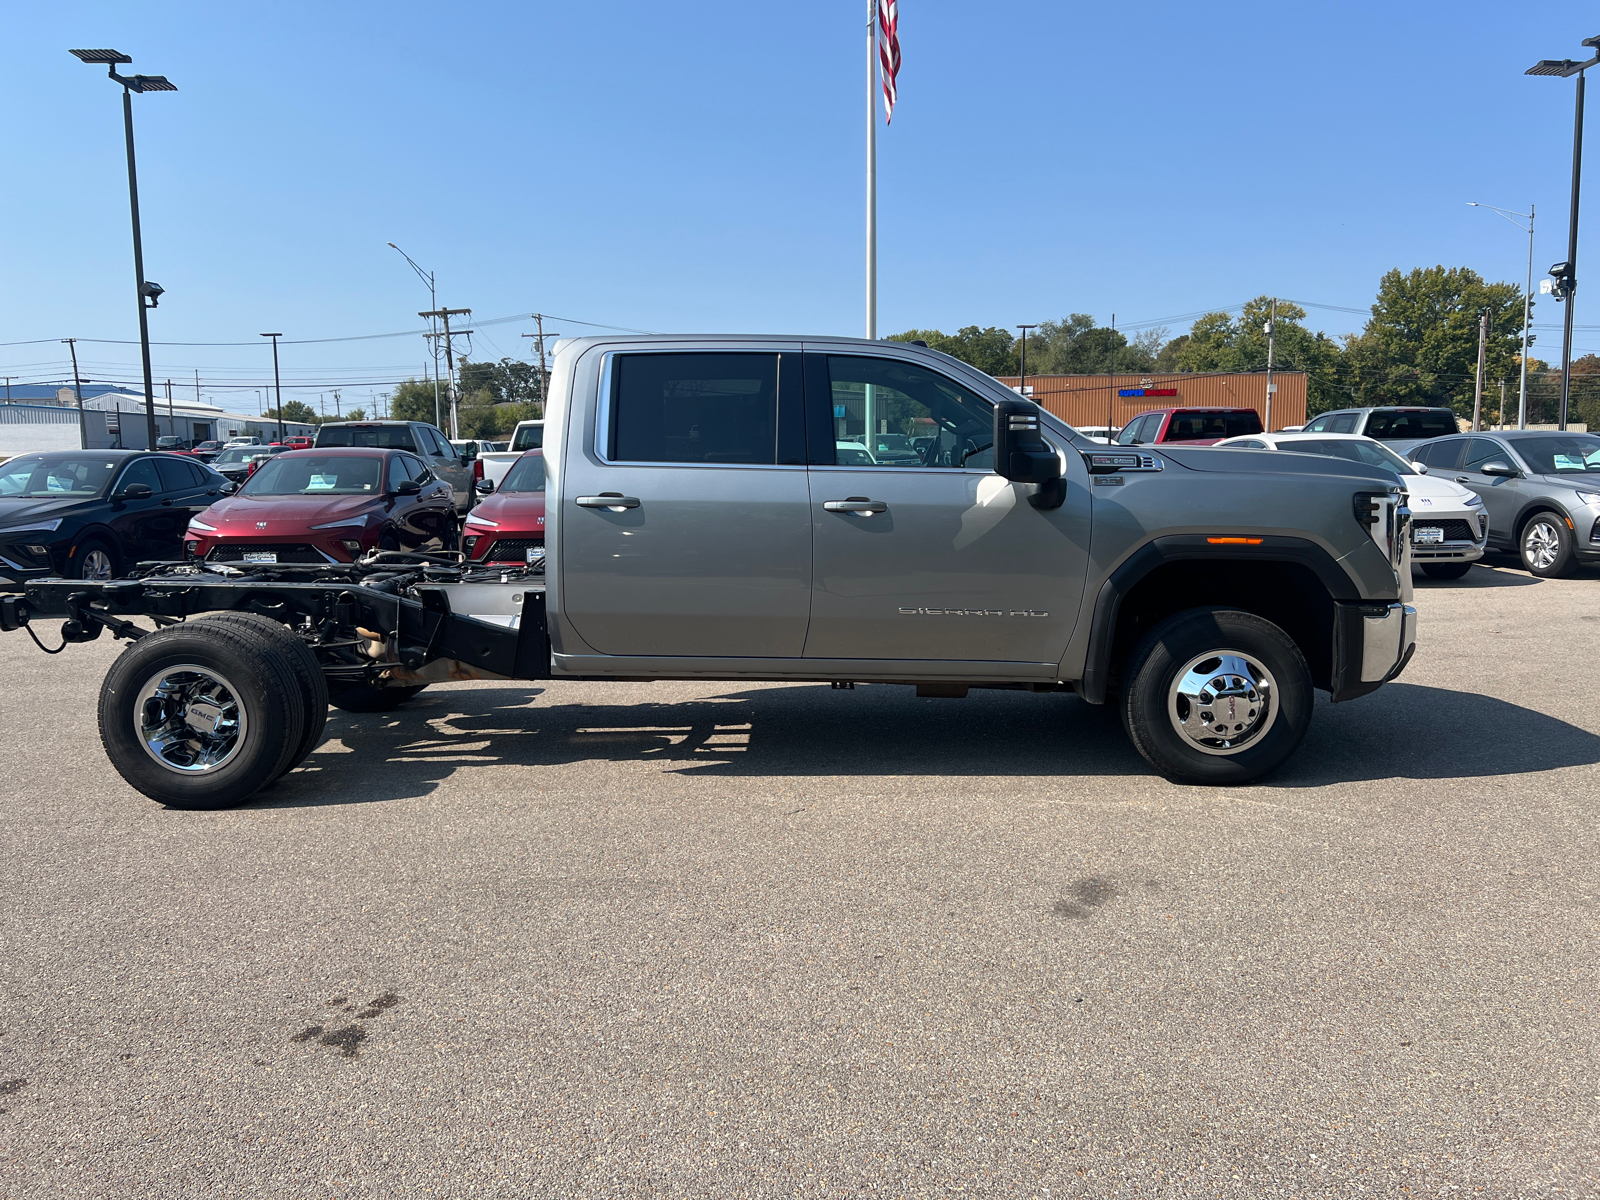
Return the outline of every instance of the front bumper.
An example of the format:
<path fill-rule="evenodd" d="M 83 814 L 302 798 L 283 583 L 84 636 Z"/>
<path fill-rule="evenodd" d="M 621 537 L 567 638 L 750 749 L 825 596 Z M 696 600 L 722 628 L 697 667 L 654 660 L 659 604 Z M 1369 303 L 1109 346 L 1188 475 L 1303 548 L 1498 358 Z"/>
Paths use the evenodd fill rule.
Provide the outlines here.
<path fill-rule="evenodd" d="M 1485 552 L 1489 526 L 1488 515 L 1480 508 L 1442 511 L 1413 511 L 1410 528 L 1412 562 L 1417 565 L 1429 562 L 1470 562 L 1479 560 Z M 1418 540 L 1423 529 L 1441 527 L 1446 537 L 1440 542 L 1423 542 Z"/>
<path fill-rule="evenodd" d="M 1368 694 L 1398 676 L 1408 664 L 1416 648 L 1418 613 L 1412 606 L 1397 601 L 1338 603 L 1335 618 L 1333 668 L 1330 690 L 1335 703 Z"/>
<path fill-rule="evenodd" d="M 308 564 L 351 562 L 376 545 L 378 534 L 370 529 L 325 530 L 282 532 L 252 536 L 187 533 L 186 540 L 186 558 L 242 565 L 247 552 L 277 552 L 279 562 Z M 353 550 L 344 544 L 345 539 L 358 544 Z"/>

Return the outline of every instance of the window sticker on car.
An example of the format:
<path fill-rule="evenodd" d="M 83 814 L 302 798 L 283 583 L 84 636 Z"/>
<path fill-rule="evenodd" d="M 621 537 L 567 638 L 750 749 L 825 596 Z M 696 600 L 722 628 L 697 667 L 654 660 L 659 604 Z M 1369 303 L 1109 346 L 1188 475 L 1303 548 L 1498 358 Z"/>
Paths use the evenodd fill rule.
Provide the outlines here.
<path fill-rule="evenodd" d="M 312 474 L 309 479 L 308 490 L 327 490 L 337 487 L 337 475 Z"/>

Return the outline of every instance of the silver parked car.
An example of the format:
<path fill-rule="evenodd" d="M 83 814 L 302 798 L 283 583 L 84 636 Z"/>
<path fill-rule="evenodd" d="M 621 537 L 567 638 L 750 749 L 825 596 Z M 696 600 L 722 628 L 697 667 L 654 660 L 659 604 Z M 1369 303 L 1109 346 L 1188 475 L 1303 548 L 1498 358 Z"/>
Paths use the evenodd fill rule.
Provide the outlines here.
<path fill-rule="evenodd" d="M 1525 568 L 1538 577 L 1568 576 L 1579 563 L 1600 563 L 1600 437 L 1589 433 L 1530 431 L 1499 431 L 1441 438 L 1417 446 L 1409 456 L 1433 473 L 1467 486 L 1481 496 L 1490 519 L 1489 543 L 1492 548 L 1517 551 Z"/>

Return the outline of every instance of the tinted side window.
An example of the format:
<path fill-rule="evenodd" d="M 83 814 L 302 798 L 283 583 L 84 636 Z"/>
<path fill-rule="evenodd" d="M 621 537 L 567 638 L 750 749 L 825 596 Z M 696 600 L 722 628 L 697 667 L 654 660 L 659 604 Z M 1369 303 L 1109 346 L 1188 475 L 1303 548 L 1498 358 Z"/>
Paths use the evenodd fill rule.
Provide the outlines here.
<path fill-rule="evenodd" d="M 447 457 L 454 457 L 455 453 L 441 433 L 433 427 L 426 427 L 423 431 L 425 435 L 432 443 L 431 454 Z"/>
<path fill-rule="evenodd" d="M 1444 469 L 1452 469 L 1458 466 L 1466 443 L 1466 439 L 1448 439 L 1425 444 L 1417 448 L 1413 453 L 1413 460 L 1422 462 L 1431 468 Z"/>
<path fill-rule="evenodd" d="M 538 425 L 521 426 L 516 429 L 510 448 L 513 452 L 521 452 L 531 449 L 541 449 L 543 440 L 543 424 Z"/>
<path fill-rule="evenodd" d="M 1497 460 L 1509 465 L 1512 461 L 1510 453 L 1496 441 L 1484 438 L 1472 438 L 1466 440 L 1467 452 L 1461 465 L 1463 469 L 1477 471 L 1487 462 Z"/>
<path fill-rule="evenodd" d="M 1136 418 L 1125 427 L 1116 439 L 1118 444 L 1144 444 L 1155 434 L 1161 420 L 1161 414 L 1151 414 Z"/>
<path fill-rule="evenodd" d="M 608 459 L 619 462 L 645 462 L 768 465 L 777 464 L 778 355 L 772 354 L 621 354 L 613 361 Z"/>
<path fill-rule="evenodd" d="M 118 492 L 125 491 L 129 485 L 136 483 L 146 484 L 153 493 L 162 491 L 162 487 L 153 458 L 145 458 L 134 461 L 124 472 L 116 486 Z"/>
<path fill-rule="evenodd" d="M 1353 433 L 1355 429 L 1359 414 L 1348 413 L 1333 417 L 1320 431 L 1335 433 Z"/>
<path fill-rule="evenodd" d="M 982 470 L 993 469 L 993 405 L 950 378 L 923 367 L 894 359 L 830 355 L 828 361 L 835 464 L 887 467 L 931 467 Z"/>
<path fill-rule="evenodd" d="M 188 469 L 188 465 L 179 460 L 157 460 L 157 468 L 161 482 L 160 490 L 168 492 L 191 490 L 195 485 L 193 476 Z"/>
<path fill-rule="evenodd" d="M 415 477 L 410 467 L 410 461 L 406 455 L 393 455 L 388 460 L 388 477 L 387 486 L 391 491 L 398 483 Z"/>

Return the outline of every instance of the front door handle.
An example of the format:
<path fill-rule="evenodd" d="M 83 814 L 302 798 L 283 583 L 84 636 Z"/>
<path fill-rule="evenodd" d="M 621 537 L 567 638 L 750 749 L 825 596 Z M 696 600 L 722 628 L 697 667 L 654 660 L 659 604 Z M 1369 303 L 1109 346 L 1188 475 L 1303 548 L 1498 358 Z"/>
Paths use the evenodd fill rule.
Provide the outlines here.
<path fill-rule="evenodd" d="M 162 506 L 169 507 L 173 504 L 173 500 L 169 498 L 161 501 Z"/>
<path fill-rule="evenodd" d="M 1455 482 L 1466 484 L 1470 481 L 1467 476 L 1455 476 Z"/>
<path fill-rule="evenodd" d="M 619 493 L 603 493 L 597 496 L 580 496 L 576 498 L 576 504 L 581 507 L 598 509 L 603 508 L 617 511 L 638 508 L 642 504 L 638 498 L 625 496 Z"/>
<path fill-rule="evenodd" d="M 856 513 L 869 515 L 886 512 L 889 508 L 886 502 L 870 500 L 866 497 L 850 497 L 844 500 L 824 502 L 824 510 L 829 512 Z"/>

